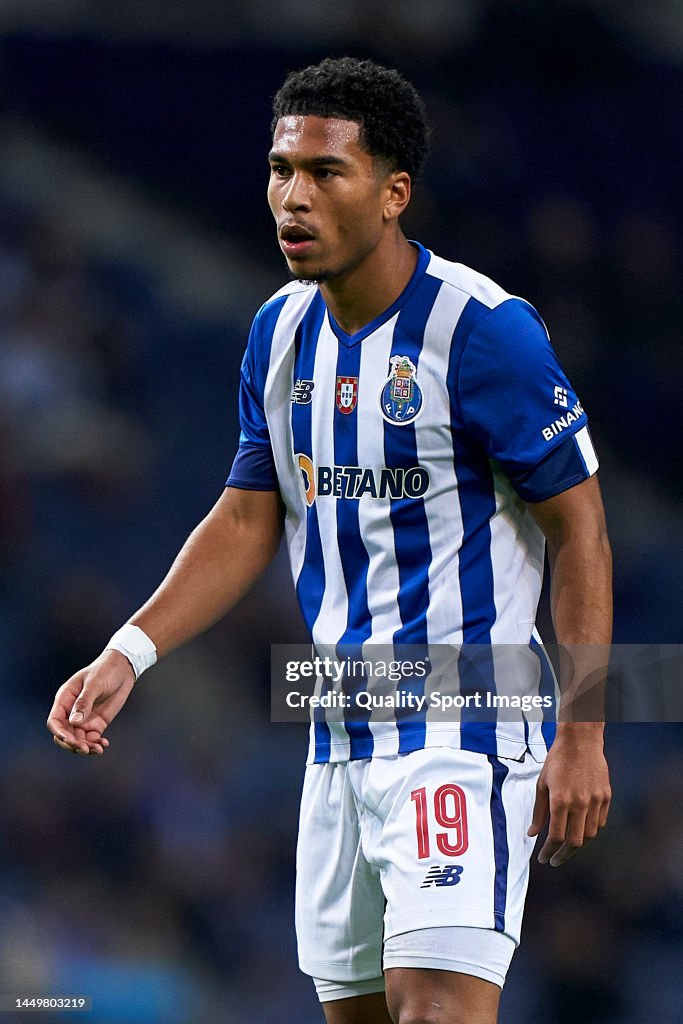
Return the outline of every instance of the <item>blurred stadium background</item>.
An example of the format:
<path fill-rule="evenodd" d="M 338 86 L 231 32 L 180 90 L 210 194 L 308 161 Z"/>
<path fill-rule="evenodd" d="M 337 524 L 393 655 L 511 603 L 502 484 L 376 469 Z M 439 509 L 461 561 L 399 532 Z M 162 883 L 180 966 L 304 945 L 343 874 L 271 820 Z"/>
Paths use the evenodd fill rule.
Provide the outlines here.
<path fill-rule="evenodd" d="M 92 657 L 159 580 L 185 536 L 218 496 L 235 448 L 237 372 L 251 315 L 286 276 L 264 200 L 271 97 L 287 71 L 328 55 L 368 55 L 401 68 L 423 90 L 434 129 L 433 156 L 407 223 L 408 232 L 445 256 L 471 264 L 538 306 L 591 418 L 599 451 L 615 559 L 617 642 L 681 643 L 683 548 L 680 441 L 683 15 L 676 0 L 497 3 L 493 0 L 426 0 L 379 5 L 353 0 L 323 5 L 304 0 L 234 2 L 1 0 L 0 17 L 0 679 L 3 697 L 0 751 L 0 992 L 90 993 L 96 1023 L 313 1024 L 322 1019 L 310 983 L 296 968 L 292 913 L 293 856 L 306 730 L 269 723 L 269 644 L 303 637 L 282 559 L 232 617 L 147 675 L 110 734 L 112 748 L 101 761 L 70 758 L 54 749 L 43 723 L 57 685 Z M 504 994 L 501 1023 L 681 1024 L 683 744 L 679 725 L 612 726 L 608 739 L 615 794 L 610 830 L 559 873 L 534 868 L 522 948 Z"/>

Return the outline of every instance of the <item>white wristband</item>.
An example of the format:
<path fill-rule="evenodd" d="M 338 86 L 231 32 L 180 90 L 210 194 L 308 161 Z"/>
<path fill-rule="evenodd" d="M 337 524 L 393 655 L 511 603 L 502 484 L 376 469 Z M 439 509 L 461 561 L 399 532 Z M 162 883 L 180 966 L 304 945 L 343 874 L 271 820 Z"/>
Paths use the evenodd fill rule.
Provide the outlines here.
<path fill-rule="evenodd" d="M 105 646 L 105 650 L 110 649 L 116 650 L 123 654 L 129 661 L 134 671 L 136 681 L 144 671 L 155 664 L 157 660 L 157 651 L 153 642 L 141 628 L 129 623 L 117 630 Z"/>

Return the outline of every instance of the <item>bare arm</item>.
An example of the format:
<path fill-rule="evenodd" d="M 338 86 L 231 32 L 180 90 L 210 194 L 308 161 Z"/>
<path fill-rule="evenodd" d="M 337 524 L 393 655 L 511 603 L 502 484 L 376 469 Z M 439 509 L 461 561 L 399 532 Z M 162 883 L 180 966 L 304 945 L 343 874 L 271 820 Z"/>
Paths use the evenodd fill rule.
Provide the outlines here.
<path fill-rule="evenodd" d="M 141 628 L 154 641 L 159 656 L 163 656 L 208 628 L 239 602 L 268 566 L 278 549 L 282 530 L 282 507 L 279 493 L 226 488 L 215 506 L 189 537 L 159 588 L 130 621 Z M 108 744 L 103 734 L 130 694 L 135 680 L 132 666 L 119 651 L 106 650 L 89 666 L 76 673 L 58 690 L 47 724 L 59 747 L 81 753 L 102 753 Z"/>
<path fill-rule="evenodd" d="M 547 539 L 551 574 L 551 605 L 557 641 L 566 650 L 560 666 L 561 704 L 557 735 L 540 776 L 532 825 L 528 835 L 538 835 L 550 815 L 549 834 L 539 854 L 539 862 L 559 866 L 605 825 L 611 796 L 607 766 L 603 751 L 604 726 L 601 703 L 612 625 L 611 555 L 597 477 L 592 478 L 548 500 L 529 507 Z M 574 710 L 580 706 L 584 711 L 573 721 Z M 587 702 L 593 707 L 586 715 Z"/>

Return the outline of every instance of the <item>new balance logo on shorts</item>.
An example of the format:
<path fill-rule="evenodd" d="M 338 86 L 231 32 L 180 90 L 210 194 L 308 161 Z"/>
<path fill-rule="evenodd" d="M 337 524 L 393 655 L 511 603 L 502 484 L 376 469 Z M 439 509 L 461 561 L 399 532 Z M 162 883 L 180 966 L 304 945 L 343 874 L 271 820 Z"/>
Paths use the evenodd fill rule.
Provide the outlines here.
<path fill-rule="evenodd" d="M 459 865 L 449 865 L 442 867 L 435 865 L 429 871 L 420 887 L 425 888 L 433 885 L 437 887 L 449 886 L 454 886 L 460 881 L 460 877 L 463 871 L 463 867 Z"/>

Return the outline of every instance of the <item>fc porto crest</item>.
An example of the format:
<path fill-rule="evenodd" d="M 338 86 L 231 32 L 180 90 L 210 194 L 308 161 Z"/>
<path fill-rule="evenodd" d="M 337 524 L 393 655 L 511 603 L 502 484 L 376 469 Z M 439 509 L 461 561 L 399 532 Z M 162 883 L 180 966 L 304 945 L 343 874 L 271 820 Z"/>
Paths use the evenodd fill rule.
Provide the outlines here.
<path fill-rule="evenodd" d="M 358 377 L 337 376 L 336 381 L 336 403 L 337 407 L 342 414 L 351 414 L 355 409 L 357 404 L 358 392 Z"/>
<path fill-rule="evenodd" d="M 416 377 L 417 370 L 410 358 L 406 356 L 393 356 L 390 361 L 390 374 L 381 389 L 379 399 L 382 415 L 387 422 L 399 425 L 403 425 L 413 422 L 422 410 L 423 402 L 423 394 Z"/>

